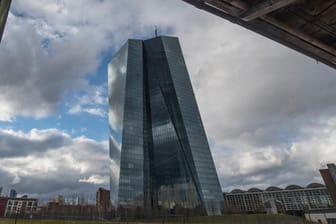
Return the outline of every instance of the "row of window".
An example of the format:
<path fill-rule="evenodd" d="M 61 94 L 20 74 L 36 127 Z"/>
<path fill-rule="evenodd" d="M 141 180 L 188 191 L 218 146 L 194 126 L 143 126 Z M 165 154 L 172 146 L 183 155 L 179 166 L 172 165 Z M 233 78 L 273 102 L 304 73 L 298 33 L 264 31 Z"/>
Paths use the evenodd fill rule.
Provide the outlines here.
<path fill-rule="evenodd" d="M 245 193 L 239 194 L 229 194 L 225 196 L 228 204 L 232 205 L 237 208 L 244 210 L 253 208 L 253 204 L 257 204 L 264 203 L 270 200 L 276 200 L 280 201 L 286 210 L 300 210 L 310 208 L 323 208 L 328 207 L 332 204 L 331 199 L 327 191 L 319 189 L 313 190 L 309 189 L 309 191 L 302 190 L 302 191 L 287 192 L 283 192 L 273 193 L 263 192 L 252 194 Z"/>

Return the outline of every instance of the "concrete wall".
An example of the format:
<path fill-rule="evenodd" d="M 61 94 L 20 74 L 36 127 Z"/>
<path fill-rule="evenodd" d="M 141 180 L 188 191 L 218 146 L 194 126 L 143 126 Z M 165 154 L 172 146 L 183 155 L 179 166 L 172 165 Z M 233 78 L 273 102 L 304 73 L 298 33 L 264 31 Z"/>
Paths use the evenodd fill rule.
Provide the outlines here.
<path fill-rule="evenodd" d="M 305 214 L 305 216 L 306 220 L 315 222 L 317 223 L 328 224 L 328 219 L 335 219 L 336 221 L 336 211 L 334 212 L 323 212 L 311 213 Z"/>

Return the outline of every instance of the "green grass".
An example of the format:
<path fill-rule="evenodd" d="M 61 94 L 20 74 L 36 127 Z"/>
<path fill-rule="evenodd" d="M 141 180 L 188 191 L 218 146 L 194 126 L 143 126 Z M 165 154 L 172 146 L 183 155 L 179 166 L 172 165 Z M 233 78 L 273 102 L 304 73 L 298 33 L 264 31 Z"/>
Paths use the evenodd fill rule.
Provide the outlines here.
<path fill-rule="evenodd" d="M 312 224 L 312 222 L 308 222 L 298 217 L 291 216 L 285 215 L 274 215 L 256 214 L 248 215 L 242 214 L 237 215 L 231 215 L 203 217 L 197 217 L 181 218 L 183 217 L 176 218 L 162 219 L 148 220 L 130 221 L 127 223 L 133 224 L 138 224 L 147 223 L 158 224 L 162 223 L 169 224 L 179 223 L 200 224 L 238 224 Z M 122 222 L 112 221 L 88 221 L 66 220 L 49 220 L 27 219 L 18 219 L 16 224 L 100 224 L 120 224 L 118 223 L 126 224 L 126 221 Z M 0 224 L 14 224 L 16 219 L 8 219 L 0 218 Z"/>

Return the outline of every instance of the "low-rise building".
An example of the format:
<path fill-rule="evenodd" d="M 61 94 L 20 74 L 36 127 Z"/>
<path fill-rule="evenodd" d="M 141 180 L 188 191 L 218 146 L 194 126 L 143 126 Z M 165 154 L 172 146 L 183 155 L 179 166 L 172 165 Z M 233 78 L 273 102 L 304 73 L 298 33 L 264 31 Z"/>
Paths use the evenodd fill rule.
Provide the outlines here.
<path fill-rule="evenodd" d="M 96 193 L 96 205 L 98 209 L 100 212 L 104 212 L 109 211 L 107 210 L 111 207 L 110 204 L 110 191 L 103 188 L 99 188 Z"/>
<path fill-rule="evenodd" d="M 4 217 L 22 216 L 31 215 L 35 212 L 37 208 L 38 200 L 33 198 L 29 198 L 26 196 L 24 196 L 20 198 L 7 198 L 6 208 L 4 213 Z"/>
<path fill-rule="evenodd" d="M 47 206 L 41 207 L 39 209 L 37 216 L 41 218 L 62 219 L 95 219 L 100 217 L 96 207 L 95 205 L 79 205 L 61 204 L 57 202 L 52 201 L 47 204 Z"/>
<path fill-rule="evenodd" d="M 336 224 L 336 209 L 325 209 L 321 210 L 311 210 L 306 212 L 305 215 L 306 220 L 322 224 Z"/>
<path fill-rule="evenodd" d="M 0 197 L 0 217 L 4 217 L 4 216 L 6 209 L 8 198 L 6 197 Z"/>
<path fill-rule="evenodd" d="M 263 190 L 256 188 L 252 188 L 247 191 L 236 189 L 228 193 L 224 193 L 224 198 L 226 206 L 226 210 L 237 213 L 258 213 L 270 211 L 274 212 L 297 213 L 302 213 L 306 210 L 326 208 L 333 207 L 333 203 L 330 195 L 327 189 L 324 185 L 317 183 L 312 183 L 305 187 L 301 187 L 297 185 L 290 185 L 283 189 L 273 186 Z"/>

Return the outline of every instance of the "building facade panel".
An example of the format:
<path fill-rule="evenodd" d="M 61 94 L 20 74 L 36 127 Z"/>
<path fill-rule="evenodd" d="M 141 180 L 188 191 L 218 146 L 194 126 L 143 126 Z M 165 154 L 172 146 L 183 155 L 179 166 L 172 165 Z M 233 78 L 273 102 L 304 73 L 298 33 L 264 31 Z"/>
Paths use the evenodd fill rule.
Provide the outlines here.
<path fill-rule="evenodd" d="M 24 197 L 22 198 L 8 198 L 4 215 L 6 217 L 22 216 L 31 215 L 35 213 L 37 208 L 38 201 L 39 200 L 30 198 Z"/>
<path fill-rule="evenodd" d="M 128 48 L 128 44 L 125 44 L 119 51 L 113 59 L 108 66 L 108 75 L 109 119 L 109 127 L 110 133 L 109 140 L 109 144 L 111 167 L 110 173 L 111 201 L 113 203 L 117 203 L 118 201 L 119 181 L 123 182 L 124 180 L 119 178 L 120 176 L 120 165 L 121 149 L 122 141 L 123 123 L 124 111 L 126 80 L 127 62 Z"/>
<path fill-rule="evenodd" d="M 118 191 L 118 197 L 114 197 L 120 204 L 133 203 L 143 204 L 146 209 L 158 210 L 165 209 L 175 213 L 178 211 L 197 210 L 206 214 L 220 214 L 223 203 L 220 186 L 196 102 L 179 43 L 177 38 L 167 37 L 158 37 L 147 40 L 129 40 L 128 42 L 110 63 L 110 70 L 124 71 L 125 84 L 118 87 L 123 99 L 118 101 L 123 104 L 123 118 L 120 126 L 122 130 L 117 131 L 113 126 L 114 114 L 110 112 L 110 121 L 111 139 L 122 136 L 117 143 L 121 146 L 116 150 L 110 150 L 111 154 L 119 152 L 120 166 L 119 189 L 111 182 L 111 193 Z M 110 72 L 109 75 L 109 94 L 114 91 L 110 81 Z M 114 104 L 113 97 L 109 97 L 111 110 Z M 118 156 L 111 155 L 112 160 Z"/>
<path fill-rule="evenodd" d="M 179 123 L 184 125 L 181 128 L 184 132 L 183 140 L 185 141 L 186 149 L 188 157 L 194 160 L 189 162 L 196 170 L 196 174 L 202 198 L 208 212 L 220 215 L 223 204 L 221 189 L 217 174 L 211 154 L 207 139 L 201 119 L 200 115 L 191 83 L 178 40 L 176 38 L 168 37 L 164 37 L 162 40 L 164 47 L 169 68 L 171 79 L 177 98 L 177 106 L 180 110 L 181 116 L 181 120 Z"/>
<path fill-rule="evenodd" d="M 267 206 L 270 202 L 275 204 L 278 212 L 301 212 L 314 209 L 330 208 L 334 206 L 333 202 L 327 189 L 325 186 L 320 186 L 312 188 L 306 187 L 307 188 L 288 189 L 274 189 L 270 191 L 268 190 L 254 192 L 244 191 L 234 191 L 230 193 L 225 193 L 224 197 L 226 204 L 226 209 L 233 212 L 242 213 L 251 213 L 266 212 Z"/>
<path fill-rule="evenodd" d="M 112 173 L 118 172 L 119 176 L 115 174 L 111 179 L 111 199 L 113 203 L 117 202 L 124 205 L 129 204 L 143 204 L 143 185 L 144 181 L 143 164 L 143 139 L 143 106 L 143 78 L 142 41 L 134 40 L 129 40 L 127 44 L 118 52 L 116 56 L 109 64 L 109 104 L 110 110 L 109 114 L 111 135 L 110 139 L 118 148 L 111 148 L 112 144 L 110 142 L 110 152 L 112 160 L 115 164 L 120 166 L 119 170 L 114 170 Z"/>
<path fill-rule="evenodd" d="M 200 205 L 200 195 L 195 182 L 195 178 L 192 173 L 193 171 L 187 158 L 184 154 L 185 149 L 181 137 L 182 133 L 177 124 L 180 124 L 176 117 L 180 115 L 174 89 L 170 77 L 171 76 L 168 64 L 166 58 L 166 53 L 163 47 L 162 40 L 158 38 L 144 42 L 146 53 L 146 61 L 149 84 L 149 89 L 151 118 L 153 142 L 153 171 L 154 175 L 152 179 L 155 180 L 153 192 L 157 192 L 159 205 L 171 208 L 175 206 L 181 206 L 187 208 L 193 208 Z M 168 191 L 169 197 L 167 198 L 167 194 L 161 191 Z M 163 203 L 168 200 L 168 203 Z"/>

